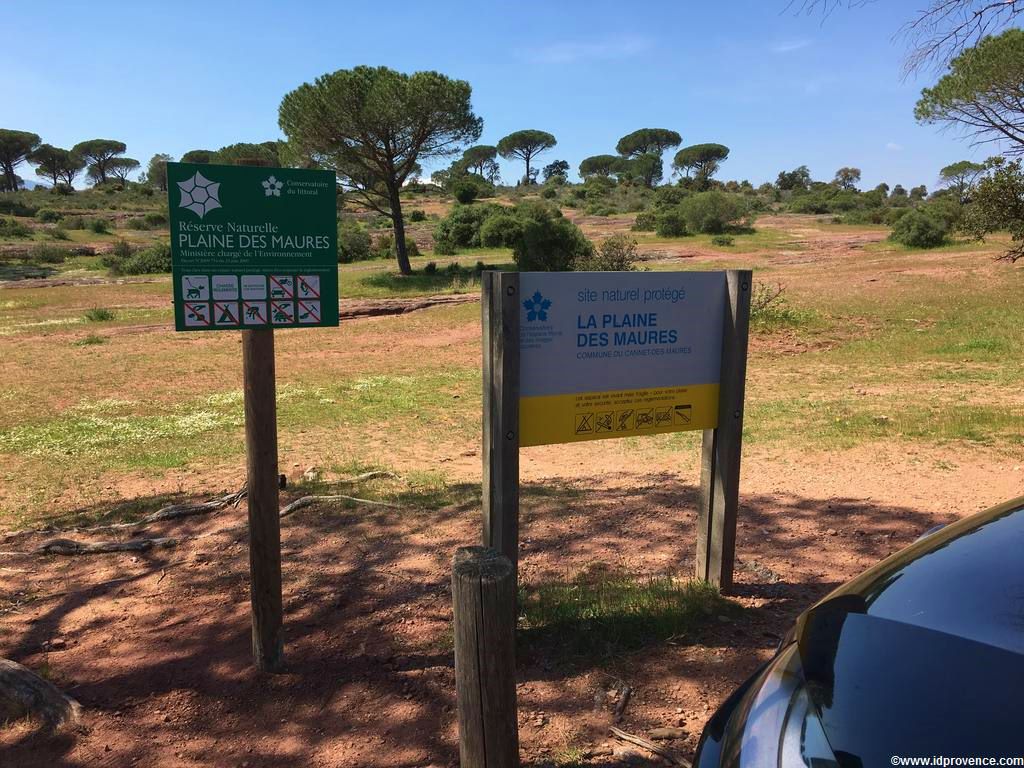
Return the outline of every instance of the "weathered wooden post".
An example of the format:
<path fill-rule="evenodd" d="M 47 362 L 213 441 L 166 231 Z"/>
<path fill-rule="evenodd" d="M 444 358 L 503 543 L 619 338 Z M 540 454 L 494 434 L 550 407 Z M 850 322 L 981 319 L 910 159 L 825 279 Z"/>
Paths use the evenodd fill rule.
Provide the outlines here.
<path fill-rule="evenodd" d="M 482 489 L 484 546 L 492 547 L 509 559 L 515 573 L 518 564 L 519 528 L 519 406 L 520 390 L 519 345 L 520 277 L 518 273 L 489 271 L 482 274 L 483 369 L 483 443 L 482 450 L 483 470 Z"/>
<path fill-rule="evenodd" d="M 722 341 L 722 356 L 717 428 L 703 430 L 701 472 L 701 496 L 698 514 L 698 540 L 696 558 L 696 577 L 716 585 L 724 592 L 732 587 L 733 577 L 741 453 L 752 274 L 751 270 L 730 270 L 726 272 L 727 292 Z"/>
<path fill-rule="evenodd" d="M 453 558 L 452 581 L 456 684 L 461 768 L 512 768 L 519 765 L 515 671 L 516 580 L 514 567 L 510 559 L 493 549 L 482 547 L 467 547 L 457 550 Z"/>
<path fill-rule="evenodd" d="M 277 439 L 274 330 L 267 328 L 242 331 L 245 427 L 247 466 L 247 499 L 249 526 L 250 590 L 252 625 L 252 646 L 255 665 L 261 670 L 273 672 L 283 667 L 283 623 Z"/>

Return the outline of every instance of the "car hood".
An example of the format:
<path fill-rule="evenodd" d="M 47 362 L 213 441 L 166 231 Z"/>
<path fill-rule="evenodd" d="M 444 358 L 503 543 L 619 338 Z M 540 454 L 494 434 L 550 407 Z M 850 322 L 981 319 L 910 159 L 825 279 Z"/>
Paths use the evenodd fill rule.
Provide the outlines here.
<path fill-rule="evenodd" d="M 843 765 L 888 765 L 891 756 L 1005 756 L 1022 752 L 1020 697 L 1024 677 L 1024 499 L 1018 499 L 932 533 L 843 586 L 799 617 L 794 632 L 808 688 L 831 744 Z"/>

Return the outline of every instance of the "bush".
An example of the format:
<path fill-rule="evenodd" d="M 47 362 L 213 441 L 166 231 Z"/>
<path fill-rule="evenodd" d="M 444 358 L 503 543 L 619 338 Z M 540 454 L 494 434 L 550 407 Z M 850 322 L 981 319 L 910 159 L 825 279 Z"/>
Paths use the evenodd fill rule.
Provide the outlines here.
<path fill-rule="evenodd" d="M 889 239 L 909 247 L 924 248 L 932 248 L 942 245 L 946 240 L 949 229 L 947 224 L 940 216 L 926 208 L 908 210 L 893 226 Z"/>
<path fill-rule="evenodd" d="M 166 273 L 171 271 L 171 252 L 169 243 L 158 243 L 141 251 L 133 251 L 130 245 L 122 240 L 115 244 L 113 252 L 102 257 L 101 264 L 109 270 L 112 275 L 130 275 Z"/>
<path fill-rule="evenodd" d="M 0 214 L 23 217 L 34 217 L 38 211 L 38 207 L 31 205 L 20 200 L 13 196 L 0 196 Z"/>
<path fill-rule="evenodd" d="M 57 226 L 49 230 L 48 234 L 55 240 L 66 241 L 70 239 L 66 231 L 61 226 Z"/>
<path fill-rule="evenodd" d="M 61 220 L 61 215 L 57 210 L 43 208 L 43 209 L 38 210 L 35 216 L 36 220 L 43 223 L 55 223 Z"/>
<path fill-rule="evenodd" d="M 733 246 L 735 241 L 731 235 L 716 235 L 711 238 L 711 244 L 718 246 Z"/>
<path fill-rule="evenodd" d="M 541 197 L 545 199 L 554 199 L 557 195 L 557 190 L 552 186 L 545 186 L 541 191 Z"/>
<path fill-rule="evenodd" d="M 0 237 L 21 238 L 32 237 L 32 229 L 26 225 L 12 218 L 0 218 Z"/>
<path fill-rule="evenodd" d="M 139 217 L 134 217 L 127 220 L 125 224 L 127 229 L 136 230 L 148 230 L 149 228 L 143 218 Z"/>
<path fill-rule="evenodd" d="M 578 259 L 575 265 L 576 271 L 635 271 L 638 258 L 636 241 L 624 235 L 619 234 L 606 239 L 600 245 L 590 256 Z"/>
<path fill-rule="evenodd" d="M 434 230 L 435 251 L 440 254 L 452 255 L 458 247 L 479 247 L 481 243 L 481 228 L 484 221 L 492 215 L 503 210 L 501 207 L 489 204 L 456 205 L 446 217 L 438 222 Z"/>
<path fill-rule="evenodd" d="M 160 228 L 168 224 L 168 218 L 166 214 L 160 211 L 150 211 L 145 214 L 143 218 L 148 227 L 153 228 Z"/>
<path fill-rule="evenodd" d="M 116 316 L 112 310 L 100 307 L 95 307 L 88 310 L 85 314 L 85 319 L 89 322 L 104 322 L 114 320 Z"/>
<path fill-rule="evenodd" d="M 546 219 L 537 219 L 527 218 L 524 222 L 522 235 L 514 248 L 513 254 L 520 271 L 571 271 L 577 262 L 590 258 L 593 254 L 593 246 L 576 226 L 564 218 L 554 217 Z"/>
<path fill-rule="evenodd" d="M 484 221 L 480 230 L 480 240 L 482 245 L 486 247 L 505 247 L 512 248 L 522 235 L 523 225 L 520 219 L 510 213 L 496 213 Z"/>
<path fill-rule="evenodd" d="M 587 206 L 585 211 L 588 215 L 605 217 L 606 216 L 614 215 L 617 211 L 615 207 L 606 203 L 592 203 Z"/>
<path fill-rule="evenodd" d="M 789 210 L 794 213 L 817 214 L 830 213 L 830 206 L 829 201 L 819 194 L 804 194 L 793 198 L 789 206 Z"/>
<path fill-rule="evenodd" d="M 425 221 L 427 217 L 425 212 L 421 209 L 415 209 L 410 212 L 409 217 L 410 222 L 420 222 Z"/>
<path fill-rule="evenodd" d="M 476 198 L 478 194 L 478 190 L 476 184 L 469 180 L 461 179 L 452 184 L 452 194 L 459 203 L 464 204 L 472 203 Z"/>
<path fill-rule="evenodd" d="M 424 267 L 424 273 L 428 275 L 433 275 L 437 273 L 437 266 L 436 262 L 432 261 L 427 263 Z"/>
<path fill-rule="evenodd" d="M 655 230 L 657 235 L 661 237 L 678 237 L 687 235 L 687 227 L 685 219 L 682 213 L 679 209 L 670 209 L 656 215 L 655 220 Z"/>
<path fill-rule="evenodd" d="M 340 221 L 338 227 L 338 257 L 339 263 L 349 263 L 366 260 L 372 258 L 371 249 L 371 236 L 357 223 L 353 221 Z"/>
<path fill-rule="evenodd" d="M 632 231 L 655 231 L 657 226 L 657 218 L 656 214 L 650 211 L 641 211 L 636 217 L 631 227 Z"/>
<path fill-rule="evenodd" d="M 653 207 L 662 210 L 678 206 L 689 193 L 680 187 L 664 186 L 656 189 L 653 201 Z"/>
<path fill-rule="evenodd" d="M 715 191 L 709 191 L 696 194 L 687 198 L 680 204 L 679 209 L 685 221 L 687 230 L 694 233 L 721 234 L 726 228 L 740 223 L 748 215 L 749 209 L 745 199 L 741 196 Z"/>
<path fill-rule="evenodd" d="M 87 219 L 80 216 L 66 216 L 62 218 L 61 223 L 66 229 L 75 230 L 83 230 L 87 228 Z"/>
<path fill-rule="evenodd" d="M 97 217 L 92 219 L 88 223 L 88 229 L 94 233 L 99 234 L 109 234 L 111 225 L 110 222 L 105 219 Z"/>
<path fill-rule="evenodd" d="M 32 247 L 29 256 L 31 261 L 40 264 L 59 264 L 64 262 L 68 256 L 67 252 L 63 249 L 50 244 L 40 243 Z"/>

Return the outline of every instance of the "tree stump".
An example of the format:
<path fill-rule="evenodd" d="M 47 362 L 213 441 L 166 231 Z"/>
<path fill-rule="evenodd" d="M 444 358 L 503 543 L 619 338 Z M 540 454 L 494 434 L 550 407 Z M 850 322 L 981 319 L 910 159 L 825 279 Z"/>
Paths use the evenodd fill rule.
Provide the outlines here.
<path fill-rule="evenodd" d="M 466 768 L 513 768 L 519 765 L 515 673 L 516 582 L 514 567 L 510 560 L 493 549 L 481 547 L 468 547 L 457 550 L 453 560 L 452 578 L 456 681 L 461 767 Z"/>

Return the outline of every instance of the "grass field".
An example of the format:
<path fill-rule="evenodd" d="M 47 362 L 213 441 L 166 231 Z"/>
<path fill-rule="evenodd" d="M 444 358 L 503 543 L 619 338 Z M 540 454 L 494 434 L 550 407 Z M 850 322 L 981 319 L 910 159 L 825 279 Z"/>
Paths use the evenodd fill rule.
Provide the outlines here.
<path fill-rule="evenodd" d="M 797 227 L 773 227 L 749 236 L 734 259 L 708 247 L 707 255 L 680 259 L 663 253 L 661 239 L 642 237 L 652 270 L 754 266 L 757 282 L 785 285 L 782 303 L 754 322 L 745 437 L 750 445 L 836 449 L 893 441 L 986 446 L 1013 456 L 1024 456 L 1024 413 L 1019 383 L 1024 373 L 1020 328 L 1024 326 L 1024 271 L 992 260 L 994 246 L 907 252 L 880 240 L 851 252 L 818 249 L 815 239 L 834 236 L 832 224 L 809 226 L 804 218 Z M 169 492 L 236 472 L 243 457 L 238 334 L 173 334 L 167 277 L 153 282 L 25 288 L 0 292 L 0 454 L 3 458 L 0 524 L 13 528 L 53 514 L 62 517 L 104 499 Z M 474 448 L 479 430 L 479 306 L 472 304 L 344 323 L 341 328 L 278 333 L 279 425 L 282 456 L 291 463 L 342 467 L 357 459 L 373 465 L 431 469 L 437 483 L 436 459 Z M 511 267 L 510 252 L 490 249 L 437 260 L 429 254 L 414 259 L 417 275 L 400 278 L 388 261 L 364 262 L 339 268 L 344 300 L 479 291 L 473 266 Z M 647 440 L 638 450 L 651 457 L 692 447 L 694 435 L 683 434 Z M 435 275 L 422 272 L 430 260 L 439 264 Z M 379 488 L 384 497 L 408 488 Z"/>

